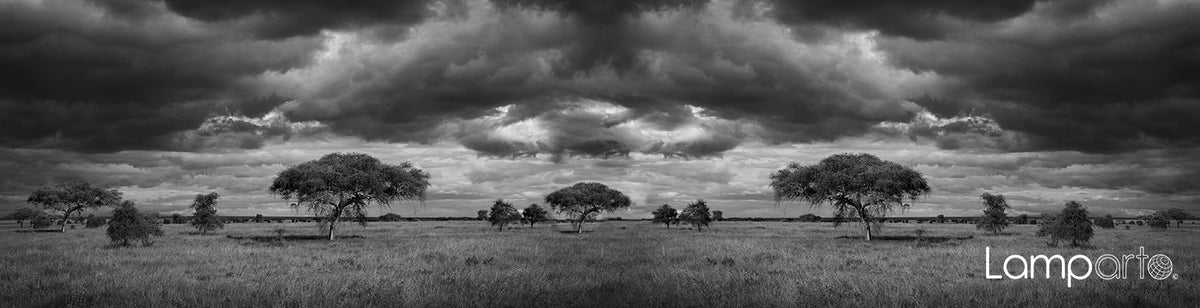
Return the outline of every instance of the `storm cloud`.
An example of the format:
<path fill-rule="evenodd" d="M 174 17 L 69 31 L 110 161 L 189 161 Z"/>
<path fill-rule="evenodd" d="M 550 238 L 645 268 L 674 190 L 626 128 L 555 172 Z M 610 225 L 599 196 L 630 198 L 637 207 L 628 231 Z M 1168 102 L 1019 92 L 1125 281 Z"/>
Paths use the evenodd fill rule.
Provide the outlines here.
<path fill-rule="evenodd" d="M 710 191 L 724 200 L 769 201 L 757 180 L 729 170 L 744 168 L 763 176 L 788 161 L 851 150 L 878 153 L 932 173 L 957 203 L 985 188 L 1027 192 L 1032 204 L 1051 204 L 1075 187 L 1110 197 L 1190 200 L 1200 190 L 1194 158 L 1200 141 L 1200 58 L 1200 7 L 1188 1 L 908 1 L 882 4 L 864 1 L 680 0 L 632 1 L 477 0 L 357 1 L 333 4 L 321 1 L 252 1 L 14 0 L 0 8 L 0 159 L 9 166 L 38 166 L 48 171 L 40 176 L 23 167 L 0 190 L 10 198 L 36 185 L 80 176 L 136 190 L 171 185 L 170 192 L 212 187 L 245 194 L 245 202 L 263 204 L 254 189 L 273 170 L 323 152 L 366 149 L 449 167 L 481 161 L 513 168 L 493 172 L 481 167 L 441 175 L 458 184 L 436 184 L 431 196 L 506 196 L 534 200 L 535 191 L 591 177 L 611 180 L 648 202 L 672 202 Z M 229 157 L 254 160 L 255 174 L 228 174 L 239 165 Z M 309 156 L 249 156 L 264 149 L 290 149 Z M 919 154 L 940 157 L 938 161 L 911 157 Z M 699 167 L 712 172 L 673 170 Z M 438 157 L 449 151 L 456 161 Z"/>

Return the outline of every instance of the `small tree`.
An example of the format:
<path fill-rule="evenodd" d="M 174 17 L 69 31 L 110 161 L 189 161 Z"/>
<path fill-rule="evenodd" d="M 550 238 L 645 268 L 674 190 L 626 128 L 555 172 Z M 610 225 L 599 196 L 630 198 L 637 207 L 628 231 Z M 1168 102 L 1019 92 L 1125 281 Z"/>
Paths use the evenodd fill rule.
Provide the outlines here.
<path fill-rule="evenodd" d="M 290 167 L 279 173 L 268 190 L 286 200 L 297 200 L 291 206 L 295 208 L 303 207 L 310 211 L 327 218 L 328 236 L 329 240 L 334 240 L 336 227 L 342 215 L 348 215 L 358 218 L 359 222 L 364 224 L 368 206 L 372 204 L 387 206 L 392 202 L 400 200 L 414 200 L 423 201 L 429 184 L 430 175 L 409 162 L 404 162 L 398 165 L 388 165 L 366 154 L 356 153 L 332 153 L 315 160 Z"/>
<path fill-rule="evenodd" d="M 479 210 L 478 212 L 477 210 L 477 215 L 476 219 L 481 221 L 485 221 L 488 220 L 489 217 L 488 212 L 487 210 Z"/>
<path fill-rule="evenodd" d="M 715 221 L 720 221 L 724 219 L 723 216 L 723 211 L 716 210 L 718 211 L 712 211 L 712 220 Z"/>
<path fill-rule="evenodd" d="M 1111 229 L 1115 228 L 1115 224 L 1112 215 L 1107 215 L 1101 218 L 1097 218 L 1094 223 L 1098 227 L 1105 229 Z"/>
<path fill-rule="evenodd" d="M 1003 195 L 997 194 L 984 193 L 981 197 L 985 208 L 984 215 L 980 217 L 977 225 L 977 229 L 981 229 L 997 235 L 1005 228 L 1009 225 L 1008 219 L 1005 210 L 1010 208 Z"/>
<path fill-rule="evenodd" d="M 380 216 L 379 219 L 380 221 L 391 222 L 398 221 L 402 221 L 403 218 L 399 214 L 391 213 L 387 213 L 385 214 Z"/>
<path fill-rule="evenodd" d="M 264 221 L 264 216 L 261 214 L 256 214 L 254 220 L 255 223 L 263 223 Z"/>
<path fill-rule="evenodd" d="M 548 220 L 548 212 L 536 204 L 531 204 L 522 211 L 522 215 L 525 221 L 525 222 L 529 223 L 531 228 L 534 227 L 534 224 L 544 222 Z"/>
<path fill-rule="evenodd" d="M 186 221 L 184 217 L 180 214 L 176 213 L 171 215 L 171 218 L 172 224 L 184 224 Z"/>
<path fill-rule="evenodd" d="M 854 216 L 861 218 L 868 242 L 872 237 L 872 218 L 884 216 L 894 208 L 899 207 L 903 209 L 910 207 L 903 200 L 915 200 L 931 191 L 926 181 L 919 172 L 892 162 L 885 161 L 869 154 L 836 154 L 822 160 L 814 165 L 801 165 L 794 162 L 770 175 L 771 186 L 775 193 L 775 201 L 806 201 L 813 207 L 827 203 L 833 206 L 836 226 L 845 218 Z"/>
<path fill-rule="evenodd" d="M 193 204 L 189 207 L 195 210 L 191 224 L 194 227 L 200 232 L 204 234 L 217 229 L 222 229 L 224 225 L 222 221 L 216 214 L 217 210 L 215 208 L 219 194 L 215 192 L 205 194 L 196 194 Z"/>
<path fill-rule="evenodd" d="M 128 246 L 130 240 L 141 240 L 144 246 L 148 246 L 152 244 L 150 240 L 150 236 L 162 236 L 161 224 L 158 220 L 151 217 L 141 215 L 138 210 L 131 201 L 125 201 L 113 211 L 112 220 L 108 223 L 107 234 L 113 244 L 121 246 Z"/>
<path fill-rule="evenodd" d="M 497 226 L 501 232 L 506 225 L 520 220 L 522 216 L 518 212 L 512 204 L 498 198 L 493 204 L 490 210 L 490 214 L 488 220 L 493 226 Z"/>
<path fill-rule="evenodd" d="M 687 205 L 680 216 L 680 220 L 686 223 L 688 223 L 696 227 L 698 231 L 702 231 L 703 226 L 708 226 L 712 219 L 709 209 L 704 200 L 698 200 L 695 202 Z"/>
<path fill-rule="evenodd" d="M 660 223 L 665 224 L 668 229 L 672 223 L 676 222 L 678 215 L 677 210 L 671 207 L 667 204 L 663 204 L 663 205 L 652 212 L 653 217 L 652 224 Z"/>
<path fill-rule="evenodd" d="M 1162 215 L 1158 214 L 1152 214 L 1147 219 L 1147 223 L 1151 228 L 1165 229 L 1169 228 L 1170 220 L 1166 217 Z"/>
<path fill-rule="evenodd" d="M 1158 215 L 1170 220 L 1175 220 L 1177 224 L 1177 228 L 1180 228 L 1183 220 L 1194 218 L 1191 214 L 1179 208 L 1172 208 L 1167 210 L 1158 212 Z"/>
<path fill-rule="evenodd" d="M 24 221 L 31 219 L 38 216 L 40 212 L 30 208 L 25 207 L 18 209 L 9 215 L 9 219 L 16 219 L 21 228 L 25 227 L 24 226 Z"/>
<path fill-rule="evenodd" d="M 1020 214 L 1014 219 L 1013 223 L 1016 224 L 1028 224 L 1029 222 L 1029 215 L 1027 214 Z"/>
<path fill-rule="evenodd" d="M 937 223 L 942 224 L 940 223 L 945 223 L 945 216 L 943 215 L 937 215 L 937 219 L 936 217 Z"/>
<path fill-rule="evenodd" d="M 66 226 L 66 220 L 70 219 L 71 214 L 79 213 L 83 210 L 116 205 L 121 198 L 121 193 L 114 189 L 103 189 L 82 181 L 69 182 L 44 186 L 33 192 L 26 202 L 42 206 L 44 209 L 61 213 L 62 225 L 60 232 L 65 232 Z"/>
<path fill-rule="evenodd" d="M 1041 236 L 1049 235 L 1051 239 L 1050 245 L 1057 245 L 1058 241 L 1063 240 L 1070 240 L 1072 246 L 1077 246 L 1088 243 L 1093 234 L 1092 224 L 1088 217 L 1087 209 L 1075 201 L 1068 201 L 1059 215 L 1048 217 L 1047 216 L 1036 235 Z"/>
<path fill-rule="evenodd" d="M 565 212 L 576 220 L 577 233 L 582 233 L 582 225 L 589 217 L 602 211 L 612 212 L 617 209 L 626 208 L 631 205 L 631 201 L 625 194 L 599 183 L 587 182 L 582 182 L 569 187 L 562 188 L 549 194 L 545 197 L 545 202 L 560 213 Z"/>

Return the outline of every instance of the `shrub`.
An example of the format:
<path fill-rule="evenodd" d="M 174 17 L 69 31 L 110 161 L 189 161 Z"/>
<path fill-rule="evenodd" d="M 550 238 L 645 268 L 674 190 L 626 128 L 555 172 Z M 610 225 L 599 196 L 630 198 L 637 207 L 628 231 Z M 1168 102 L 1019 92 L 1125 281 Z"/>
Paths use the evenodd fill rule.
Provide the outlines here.
<path fill-rule="evenodd" d="M 1016 217 L 1013 221 L 1014 224 L 1028 224 L 1029 222 L 1029 215 L 1027 214 L 1021 214 Z"/>
<path fill-rule="evenodd" d="M 1057 245 L 1058 241 L 1063 240 L 1070 240 L 1072 246 L 1077 246 L 1088 243 L 1093 234 L 1092 224 L 1088 217 L 1087 210 L 1080 204 L 1074 201 L 1068 201 L 1059 215 L 1055 216 L 1043 216 L 1042 222 L 1037 234 L 1039 236 L 1050 236 L 1051 240 L 1050 245 Z"/>
<path fill-rule="evenodd" d="M 106 225 L 106 220 L 102 218 L 98 218 L 93 215 L 89 215 L 89 216 L 85 221 L 85 227 L 90 229 L 102 227 L 102 226 Z"/>
<path fill-rule="evenodd" d="M 400 214 L 391 213 L 387 213 L 379 217 L 379 221 L 390 222 L 398 221 L 402 221 L 403 219 Z"/>
<path fill-rule="evenodd" d="M 1163 229 L 1167 229 L 1170 224 L 1170 220 L 1166 217 L 1162 215 L 1155 214 L 1150 216 L 1147 220 L 1148 225 L 1153 228 Z"/>
<path fill-rule="evenodd" d="M 1097 218 L 1094 224 L 1098 227 L 1105 229 L 1111 229 L 1115 228 L 1115 224 L 1111 215 L 1107 215 L 1101 218 Z"/>
<path fill-rule="evenodd" d="M 106 232 L 113 244 L 121 246 L 128 246 L 131 240 L 140 240 L 144 246 L 148 246 L 152 244 L 150 240 L 150 236 L 162 236 L 161 223 L 156 219 L 141 215 L 138 210 L 131 201 L 126 201 L 114 210 Z"/>
<path fill-rule="evenodd" d="M 51 226 L 53 222 L 52 218 L 47 213 L 38 212 L 30 221 L 31 227 L 36 229 L 45 228 Z"/>
<path fill-rule="evenodd" d="M 805 214 L 800 216 L 797 220 L 801 222 L 817 222 L 821 220 L 821 217 L 810 213 L 809 214 Z"/>

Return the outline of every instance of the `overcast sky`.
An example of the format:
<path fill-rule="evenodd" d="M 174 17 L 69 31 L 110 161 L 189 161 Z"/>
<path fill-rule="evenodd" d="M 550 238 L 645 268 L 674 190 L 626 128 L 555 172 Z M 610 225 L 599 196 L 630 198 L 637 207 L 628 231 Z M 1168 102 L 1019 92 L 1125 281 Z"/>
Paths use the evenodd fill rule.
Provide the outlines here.
<path fill-rule="evenodd" d="M 1200 215 L 1200 3 L 1192 1 L 878 1 L 494 0 L 397 1 L 217 0 L 1 0 L 0 17 L 0 214 L 23 206 L 30 191 L 46 184 L 77 178 L 117 188 L 146 210 L 183 214 L 196 193 L 217 191 L 221 215 L 301 215 L 265 189 L 282 169 L 333 152 L 366 152 L 388 163 L 411 162 L 433 174 L 427 204 L 400 203 L 373 213 L 396 212 L 406 216 L 468 216 L 500 197 L 524 207 L 553 190 L 583 181 L 601 182 L 629 194 L 635 205 L 617 216 L 644 217 L 650 208 L 667 202 L 678 207 L 701 197 L 728 216 L 792 217 L 811 212 L 829 214 L 804 204 L 774 204 L 767 175 L 791 161 L 810 164 L 834 153 L 867 152 L 924 173 L 934 191 L 900 216 L 979 215 L 981 192 L 1003 193 L 1018 214 L 1057 211 L 1066 200 L 1078 200 L 1094 214 L 1134 215 L 1177 206 Z"/>

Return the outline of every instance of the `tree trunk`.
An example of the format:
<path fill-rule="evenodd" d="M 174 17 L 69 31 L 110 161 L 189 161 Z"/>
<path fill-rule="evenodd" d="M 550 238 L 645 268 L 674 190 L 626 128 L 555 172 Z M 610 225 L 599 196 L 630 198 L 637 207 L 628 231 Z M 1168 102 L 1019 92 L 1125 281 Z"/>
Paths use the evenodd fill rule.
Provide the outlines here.
<path fill-rule="evenodd" d="M 871 241 L 872 239 L 872 232 L 871 227 L 869 222 L 866 222 L 865 225 L 866 233 L 866 237 L 867 241 Z"/>
<path fill-rule="evenodd" d="M 60 225 L 61 229 L 60 228 L 60 233 L 65 233 L 66 228 L 67 220 L 72 212 L 73 211 L 68 211 L 64 212 L 63 218 Z"/>
<path fill-rule="evenodd" d="M 330 222 L 328 233 L 328 239 L 329 241 L 333 241 L 335 239 L 335 235 L 334 231 L 336 224 L 336 218 L 335 220 Z"/>

